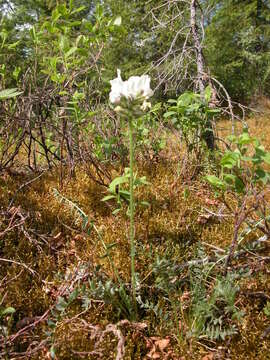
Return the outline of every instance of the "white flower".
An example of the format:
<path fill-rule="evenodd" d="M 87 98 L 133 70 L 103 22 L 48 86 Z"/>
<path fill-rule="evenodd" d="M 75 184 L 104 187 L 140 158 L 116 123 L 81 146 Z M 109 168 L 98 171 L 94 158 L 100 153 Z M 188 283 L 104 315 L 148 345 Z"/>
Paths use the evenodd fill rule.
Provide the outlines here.
<path fill-rule="evenodd" d="M 130 77 L 126 82 L 121 79 L 121 73 L 119 69 L 117 71 L 117 78 L 110 81 L 111 85 L 111 91 L 109 95 L 111 102 L 115 104 L 120 102 L 122 96 L 128 99 L 133 100 L 139 97 L 143 97 L 141 98 L 147 99 L 153 95 L 153 92 L 150 87 L 150 83 L 151 79 L 148 75 L 138 76 L 134 76 Z"/>
<path fill-rule="evenodd" d="M 121 98 L 121 92 L 123 88 L 124 84 L 124 82 L 121 78 L 121 72 L 118 68 L 117 70 L 117 78 L 114 79 L 110 81 L 111 87 L 111 91 L 109 95 L 109 96 L 111 103 L 119 103 Z"/>

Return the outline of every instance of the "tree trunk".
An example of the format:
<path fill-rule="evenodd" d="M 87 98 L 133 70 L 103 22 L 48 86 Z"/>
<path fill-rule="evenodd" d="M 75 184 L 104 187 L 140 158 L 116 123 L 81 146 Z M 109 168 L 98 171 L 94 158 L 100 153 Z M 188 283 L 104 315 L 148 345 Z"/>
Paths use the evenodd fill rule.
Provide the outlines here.
<path fill-rule="evenodd" d="M 197 74 L 198 78 L 198 82 L 200 93 L 203 96 L 205 90 L 204 77 L 204 72 L 205 64 L 202 50 L 202 46 L 201 44 L 197 26 L 196 19 L 197 1 L 195 0 L 191 0 L 190 11 L 190 23 L 195 47 L 196 51 Z"/>
<path fill-rule="evenodd" d="M 257 17 L 257 26 L 258 26 L 260 18 L 261 18 L 262 12 L 262 0 L 257 0 L 257 15 L 256 13 Z"/>
<path fill-rule="evenodd" d="M 196 20 L 197 0 L 191 0 L 190 9 L 190 24 L 194 43 L 196 51 L 196 55 L 197 73 L 198 83 L 200 94 L 202 99 L 204 99 L 205 87 L 205 79 L 209 77 L 206 76 L 205 67 L 206 69 L 203 53 L 201 41 Z M 207 119 L 206 128 L 202 136 L 206 143 L 209 150 L 214 150 L 215 146 L 214 139 L 213 127 L 211 121 Z"/>

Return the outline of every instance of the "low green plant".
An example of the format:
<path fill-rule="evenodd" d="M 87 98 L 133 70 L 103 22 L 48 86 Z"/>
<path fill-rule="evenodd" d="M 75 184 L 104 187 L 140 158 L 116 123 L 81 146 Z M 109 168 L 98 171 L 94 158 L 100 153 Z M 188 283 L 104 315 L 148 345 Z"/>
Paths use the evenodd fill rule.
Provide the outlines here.
<path fill-rule="evenodd" d="M 243 312 L 238 309 L 235 304 L 237 294 L 239 291 L 239 287 L 237 284 L 238 275 L 233 273 L 228 273 L 226 276 L 218 275 L 214 277 L 214 281 L 210 282 L 211 263 L 210 265 L 208 262 L 190 266 L 189 270 L 191 299 L 191 305 L 189 309 L 189 317 L 190 327 L 189 336 L 194 336 L 200 338 L 207 338 L 213 340 L 223 340 L 227 337 L 237 333 L 237 323 L 243 315 Z M 203 256 L 205 255 L 202 249 L 198 252 Z"/>
<path fill-rule="evenodd" d="M 236 307 L 236 298 L 239 291 L 239 287 L 236 281 L 245 274 L 239 273 L 231 273 L 223 276 L 215 272 L 215 268 L 213 262 L 209 261 L 207 256 L 203 248 L 200 245 L 197 250 L 197 256 L 195 260 L 188 261 L 184 266 L 167 257 L 157 257 L 152 267 L 153 285 L 153 293 L 159 292 L 167 305 L 162 307 L 162 313 L 158 312 L 159 305 L 154 303 L 153 299 L 148 299 L 151 305 L 149 309 L 156 309 L 156 316 L 160 316 L 160 320 L 166 317 L 173 320 L 172 326 L 176 327 L 179 341 L 181 340 L 183 333 L 179 329 L 179 322 L 186 325 L 187 330 L 187 335 L 191 337 L 202 338 L 214 340 L 223 340 L 227 337 L 237 333 L 237 325 L 244 313 Z M 183 304 L 183 297 L 184 291 L 188 296 Z M 189 271 L 183 273 L 184 267 Z"/>
<path fill-rule="evenodd" d="M 6 340 L 10 334 L 10 330 L 12 326 L 13 318 L 13 314 L 17 311 L 12 307 L 5 307 L 3 304 L 4 297 L 0 297 L 0 338 L 1 342 L 0 346 L 0 350 L 4 350 L 5 355 L 4 359 L 9 359 L 8 351 L 6 345 Z"/>
<path fill-rule="evenodd" d="M 154 279 L 154 286 L 160 291 L 168 297 L 173 293 L 181 293 L 181 285 L 183 281 L 180 276 L 182 271 L 177 262 L 171 259 L 164 257 L 157 256 L 152 266 L 152 268 Z"/>
<path fill-rule="evenodd" d="M 47 325 L 48 327 L 45 333 L 50 346 L 49 352 L 52 359 L 56 359 L 57 346 L 55 344 L 55 332 L 57 328 L 57 326 L 63 319 L 67 313 L 68 309 L 71 305 L 77 298 L 80 292 L 80 291 L 79 287 L 77 287 L 66 296 L 59 296 L 57 299 L 55 306 L 52 308 L 49 319 L 47 321 Z"/>
<path fill-rule="evenodd" d="M 134 309 L 130 292 L 127 287 L 123 282 L 115 282 L 109 279 L 102 279 L 98 276 L 88 280 L 88 284 L 85 288 L 83 292 L 82 301 L 83 301 L 82 306 L 84 309 L 88 309 L 91 303 L 91 299 L 101 300 L 106 304 L 111 305 L 113 314 L 117 319 L 122 318 L 126 319 L 135 320 L 134 315 Z"/>
<path fill-rule="evenodd" d="M 163 120 L 162 116 L 163 104 L 159 102 L 154 105 L 142 116 L 138 118 L 134 124 L 136 133 L 136 149 L 147 159 L 151 158 L 151 154 L 155 159 L 159 154 L 162 149 L 163 150 L 166 144 L 166 136 L 163 130 Z"/>
<path fill-rule="evenodd" d="M 213 117 L 221 112 L 219 109 L 214 109 L 209 106 L 209 102 L 211 98 L 211 88 L 207 86 L 204 97 L 202 100 L 201 95 L 190 92 L 186 92 L 182 94 L 176 99 L 169 99 L 168 101 L 169 105 L 167 111 L 164 115 L 164 118 L 169 119 L 175 128 L 179 130 L 189 152 L 193 152 L 198 153 L 202 148 L 203 140 L 205 140 L 209 149 L 215 145 L 207 143 L 211 137 L 213 142 L 214 137 L 212 123 Z"/>
<path fill-rule="evenodd" d="M 16 88 L 10 88 L 12 89 L 8 89 L 2 90 L 0 92 L 0 100 L 4 100 L 16 97 L 21 94 L 23 93 L 19 91 L 18 92 Z"/>
<path fill-rule="evenodd" d="M 115 200 L 118 206 L 113 212 L 114 216 L 122 209 L 123 203 L 127 204 L 128 206 L 127 214 L 129 215 L 130 197 L 130 189 L 129 191 L 128 186 L 130 179 L 130 169 L 125 167 L 124 175 L 115 178 L 109 185 L 108 189 L 109 195 L 105 196 L 102 200 L 103 201 Z M 134 176 L 133 189 L 134 190 L 140 186 L 145 185 L 149 185 L 149 183 L 146 179 L 146 177 L 137 178 L 135 172 Z M 148 202 L 142 201 L 138 203 L 145 206 L 149 205 Z"/>
<path fill-rule="evenodd" d="M 267 152 L 258 139 L 249 135 L 248 129 L 244 129 L 243 133 L 239 136 L 231 135 L 228 138 L 233 148 L 225 151 L 220 160 L 220 176 L 210 175 L 206 176 L 206 180 L 217 190 L 220 192 L 231 191 L 241 196 L 251 192 L 256 186 L 260 191 L 270 180 L 270 175 L 266 168 L 266 166 L 270 164 L 270 152 Z"/>
<path fill-rule="evenodd" d="M 270 301 L 267 301 L 267 302 L 263 309 L 264 313 L 267 317 L 270 317 Z"/>
<path fill-rule="evenodd" d="M 192 296 L 191 316 L 192 320 L 190 335 L 202 338 L 208 338 L 212 340 L 224 340 L 226 337 L 237 333 L 237 329 L 236 324 L 232 321 L 239 321 L 244 314 L 235 306 L 235 301 L 238 290 L 240 289 L 234 284 L 232 275 L 230 274 L 225 277 L 221 277 L 217 279 L 210 294 L 208 296 L 203 284 L 200 289 L 193 289 Z"/>
<path fill-rule="evenodd" d="M 104 250 L 104 253 L 102 257 L 107 259 L 113 271 L 115 279 L 114 282 L 106 277 L 101 276 L 100 266 L 97 267 L 92 277 L 89 281 L 89 286 L 84 286 L 83 295 L 83 307 L 86 309 L 91 298 L 95 298 L 103 301 L 108 304 L 111 304 L 117 316 L 122 317 L 126 317 L 131 320 L 135 320 L 137 315 L 134 311 L 134 306 L 129 285 L 124 283 L 119 274 L 117 267 L 116 267 L 111 253 L 113 248 L 116 244 L 115 243 L 107 244 L 104 242 L 103 238 L 94 223 L 77 204 L 72 201 L 61 194 L 54 188 L 54 194 L 57 199 L 68 206 L 72 213 L 81 223 L 82 230 L 87 232 L 89 236 L 93 230 L 95 231 Z M 139 281 L 136 273 L 135 282 L 136 289 L 139 289 Z"/>
<path fill-rule="evenodd" d="M 1 304 L 0 307 L 0 330 L 3 335 L 6 336 L 8 335 L 8 328 L 10 325 L 12 320 L 13 314 L 17 311 L 12 307 L 3 307 Z"/>
<path fill-rule="evenodd" d="M 218 168 L 218 175 L 209 175 L 205 178 L 215 190 L 218 196 L 234 219 L 234 226 L 233 237 L 226 263 L 226 272 L 235 248 L 245 237 L 238 237 L 241 226 L 245 223 L 254 230 L 260 230 L 265 234 L 269 234 L 269 213 L 265 193 L 270 180 L 270 174 L 267 168 L 270 163 L 270 152 L 266 151 L 257 138 L 250 136 L 246 128 L 243 132 L 240 136 L 231 135 L 228 139 L 231 143 L 231 148 L 226 150 L 221 157 Z M 235 201 L 228 201 L 228 196 L 231 197 Z"/>

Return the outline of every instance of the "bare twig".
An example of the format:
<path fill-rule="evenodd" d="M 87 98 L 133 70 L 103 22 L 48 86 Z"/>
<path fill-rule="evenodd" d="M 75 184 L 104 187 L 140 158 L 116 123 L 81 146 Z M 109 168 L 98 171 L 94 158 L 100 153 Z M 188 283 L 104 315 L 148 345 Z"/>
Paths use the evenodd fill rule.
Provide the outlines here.
<path fill-rule="evenodd" d="M 21 266 L 28 270 L 32 275 L 36 275 L 37 274 L 36 271 L 35 271 L 25 264 L 17 261 L 3 258 L 0 258 L 0 261 L 14 264 Z"/>

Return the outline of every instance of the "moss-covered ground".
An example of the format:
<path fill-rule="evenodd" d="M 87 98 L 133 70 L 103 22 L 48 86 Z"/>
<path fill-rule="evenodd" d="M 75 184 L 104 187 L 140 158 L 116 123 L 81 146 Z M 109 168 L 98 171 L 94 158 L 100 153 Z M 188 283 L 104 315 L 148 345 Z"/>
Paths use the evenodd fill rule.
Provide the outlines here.
<path fill-rule="evenodd" d="M 4 344 L 0 344 L 0 352 L 3 359 L 53 359 L 115 359 L 124 350 L 123 359 L 240 359 L 270 359 L 270 336 L 263 336 L 264 332 L 270 325 L 270 318 L 264 308 L 270 299 L 269 264 L 269 245 L 259 254 L 246 254 L 245 258 L 233 263 L 234 268 L 249 267 L 249 275 L 239 281 L 240 289 L 237 293 L 236 306 L 245 313 L 237 324 L 237 334 L 215 341 L 189 335 L 190 319 L 190 291 L 188 283 L 188 269 L 184 268 L 181 274 L 176 274 L 176 280 L 181 280 L 180 290 L 181 299 L 174 299 L 175 294 L 157 290 L 155 286 L 158 276 L 152 268 L 157 259 L 170 259 L 171 263 L 181 264 L 196 257 L 198 246 L 203 247 L 205 254 L 211 256 L 215 248 L 224 249 L 231 244 L 233 229 L 233 220 L 230 216 L 218 219 L 208 214 L 219 212 L 221 205 L 202 175 L 211 170 L 211 164 L 205 161 L 201 164 L 203 171 L 197 175 L 193 168 L 187 168 L 183 159 L 186 155 L 176 136 L 172 135 L 159 157 L 152 161 L 137 160 L 137 174 L 146 177 L 150 184 L 139 189 L 136 194 L 138 198 L 148 202 L 150 206 L 136 208 L 136 270 L 139 274 L 143 299 L 158 304 L 159 312 L 140 310 L 136 323 L 127 322 L 123 314 L 118 314 L 116 305 L 109 301 L 103 301 L 101 296 L 88 295 L 88 309 L 85 305 L 85 294 L 91 280 L 109 279 L 116 281 L 116 275 L 106 256 L 101 239 L 107 244 L 115 244 L 108 250 L 123 282 L 128 284 L 130 277 L 130 261 L 128 235 L 129 221 L 124 209 L 116 215 L 111 214 L 116 205 L 113 201 L 106 203 L 101 201 L 107 190 L 93 181 L 86 173 L 93 170 L 78 166 L 74 180 L 66 177 L 60 187 L 58 168 L 46 173 L 19 190 L 19 187 L 38 176 L 23 169 L 0 175 L 0 205 L 1 209 L 0 230 L 0 305 L 2 310 L 12 306 L 15 310 L 14 315 L 2 316 L 1 323 Z M 270 128 L 266 117 L 248 119 L 251 134 L 260 138 L 266 149 L 270 150 Z M 77 210 L 60 196 L 55 195 L 54 189 L 80 207 L 88 217 L 88 224 L 84 224 Z M 217 124 L 223 137 L 231 126 L 227 121 Z M 73 299 L 69 299 L 70 293 L 78 288 L 81 292 Z M 70 303 L 63 310 L 58 298 Z M 173 303 L 182 305 L 174 309 L 169 308 Z M 115 167 L 115 175 L 119 175 L 121 170 Z"/>

